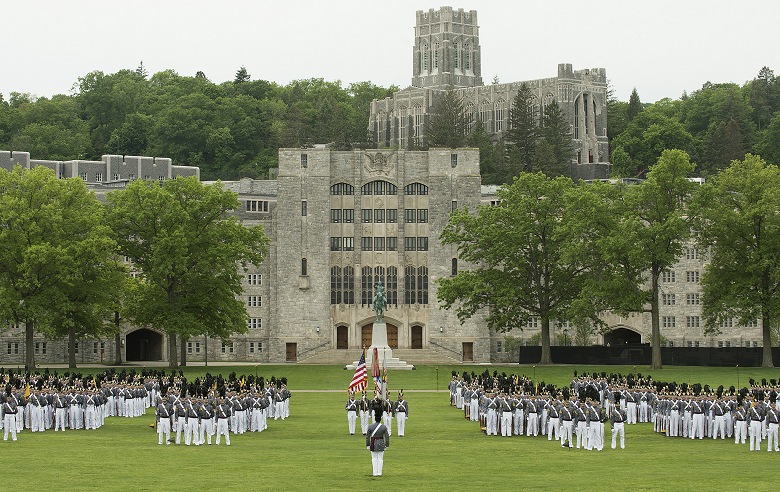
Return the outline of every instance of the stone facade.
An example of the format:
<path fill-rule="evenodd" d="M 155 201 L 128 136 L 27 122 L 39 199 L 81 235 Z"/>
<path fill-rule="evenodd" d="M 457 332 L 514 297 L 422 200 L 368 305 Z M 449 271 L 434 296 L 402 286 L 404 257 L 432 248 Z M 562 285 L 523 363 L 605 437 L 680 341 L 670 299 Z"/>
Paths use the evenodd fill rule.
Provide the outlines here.
<path fill-rule="evenodd" d="M 432 112 L 436 100 L 450 85 L 454 88 L 474 122 L 481 120 L 494 139 L 501 137 L 508 129 L 509 111 L 519 88 L 524 82 L 532 89 L 534 114 L 538 119 L 552 100 L 556 100 L 569 122 L 574 146 L 574 153 L 571 163 L 571 175 L 580 179 L 607 179 L 611 171 L 607 134 L 607 81 L 605 68 L 574 70 L 571 64 L 559 64 L 556 77 L 501 84 L 483 85 L 481 75 L 481 58 L 476 11 L 455 10 L 443 6 L 440 10 L 417 11 L 411 86 L 395 93 L 390 97 L 372 102 L 368 130 L 374 135 L 377 146 L 387 148 L 406 148 L 411 137 L 424 139 L 424 128 Z"/>

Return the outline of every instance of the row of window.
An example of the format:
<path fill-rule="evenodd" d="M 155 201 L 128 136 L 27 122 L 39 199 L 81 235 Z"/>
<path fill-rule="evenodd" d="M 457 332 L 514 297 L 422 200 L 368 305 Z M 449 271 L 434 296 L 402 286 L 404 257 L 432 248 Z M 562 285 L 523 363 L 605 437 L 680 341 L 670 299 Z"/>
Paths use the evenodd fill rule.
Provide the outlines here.
<path fill-rule="evenodd" d="M 377 180 L 372 182 L 367 183 L 362 186 L 361 191 L 362 195 L 397 195 L 397 187 L 390 182 Z M 330 194 L 334 196 L 347 195 L 354 195 L 354 186 L 347 183 L 336 183 L 330 187 Z M 428 195 L 428 187 L 421 183 L 412 183 L 404 187 L 404 191 L 405 195 Z"/>
<path fill-rule="evenodd" d="M 464 49 L 460 51 L 458 43 L 454 44 L 453 56 L 454 68 L 459 70 L 461 67 L 461 63 L 460 58 L 463 57 L 463 70 L 471 70 L 471 54 L 469 44 L 465 45 Z M 424 45 L 422 52 L 423 56 L 422 64 L 423 64 L 422 71 L 429 71 L 429 59 L 430 53 L 428 45 Z M 432 50 L 433 58 L 433 69 L 439 69 L 439 45 L 437 42 Z"/>
<path fill-rule="evenodd" d="M 104 174 L 101 172 L 96 172 L 94 182 L 104 182 Z M 87 182 L 89 176 L 87 172 L 82 172 L 78 175 L 83 181 Z M 112 177 L 115 182 L 121 179 L 121 178 L 119 173 L 113 173 Z M 133 181 L 137 179 L 136 175 L 132 173 L 128 174 L 128 180 Z M 157 180 L 161 183 L 166 180 L 166 176 L 158 176 Z M 144 180 L 147 181 L 153 180 L 151 175 L 144 175 Z"/>
<path fill-rule="evenodd" d="M 34 355 L 47 355 L 47 342 L 34 342 Z M 19 342 L 7 342 L 7 355 L 19 355 Z M 94 354 L 98 354 L 98 347 L 101 351 L 105 349 L 105 342 L 93 342 L 92 353 Z M 79 354 L 79 342 L 75 342 L 74 349 L 75 354 Z M 68 344 L 68 350 L 70 350 L 70 346 Z"/>
<path fill-rule="evenodd" d="M 385 293 L 388 305 L 398 305 L 397 284 L 398 269 L 394 267 L 385 268 L 380 266 L 374 267 L 366 266 L 361 269 L 362 274 L 361 281 L 362 293 L 361 297 L 362 305 L 371 305 L 373 302 L 374 286 L 377 282 L 381 282 L 385 288 Z"/>
<path fill-rule="evenodd" d="M 700 283 L 700 271 L 686 271 L 686 282 L 693 283 Z M 672 283 L 676 282 L 676 276 L 675 271 L 666 271 L 662 273 L 661 280 L 665 283 Z"/>
<path fill-rule="evenodd" d="M 269 201 L 261 200 L 246 200 L 246 212 L 268 212 L 269 208 Z"/>
<path fill-rule="evenodd" d="M 247 274 L 246 276 L 246 280 L 248 285 L 262 285 L 262 275 L 260 274 Z"/>
<path fill-rule="evenodd" d="M 262 307 L 262 296 L 247 296 L 247 307 Z"/>
<path fill-rule="evenodd" d="M 398 237 L 361 237 L 361 251 L 398 251 Z M 404 240 L 404 251 L 428 251 L 429 237 L 406 237 Z M 354 237 L 330 237 L 330 251 L 354 251 Z"/>
<path fill-rule="evenodd" d="M 262 353 L 263 348 L 262 342 L 247 342 L 247 346 L 249 354 Z M 201 346 L 200 342 L 187 342 L 187 354 L 201 354 Z M 221 354 L 234 354 L 234 342 L 221 342 Z"/>
<path fill-rule="evenodd" d="M 700 305 L 700 293 L 690 293 L 686 295 L 686 305 Z M 667 306 L 671 306 L 676 305 L 676 294 L 662 294 L 662 305 Z"/>

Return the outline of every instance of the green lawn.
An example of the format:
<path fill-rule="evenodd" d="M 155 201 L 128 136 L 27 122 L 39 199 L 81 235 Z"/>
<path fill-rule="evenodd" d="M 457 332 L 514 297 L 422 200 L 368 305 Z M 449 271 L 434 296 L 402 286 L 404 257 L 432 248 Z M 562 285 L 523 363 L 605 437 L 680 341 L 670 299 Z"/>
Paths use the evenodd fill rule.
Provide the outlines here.
<path fill-rule="evenodd" d="M 24 432 L 16 443 L 0 442 L 0 459 L 14 486 L 25 489 L 59 487 L 74 490 L 207 490 L 216 489 L 267 490 L 351 490 L 377 485 L 382 490 L 455 490 L 466 488 L 557 490 L 728 490 L 768 490 L 776 488 L 775 467 L 780 456 L 766 452 L 766 442 L 762 443 L 762 452 L 749 453 L 747 445 L 736 445 L 730 440 L 721 441 L 668 438 L 653 433 L 650 424 L 626 425 L 626 450 L 609 450 L 610 430 L 606 431 L 607 446 L 603 451 L 565 450 L 541 437 L 487 437 L 459 411 L 449 406 L 447 393 L 406 391 L 411 410 L 404 438 L 391 437 L 391 446 L 385 455 L 384 477 L 372 478 L 370 459 L 363 436 L 348 436 L 344 392 L 298 392 L 294 390 L 345 389 L 353 373 L 334 366 L 258 366 L 258 375 L 288 377 L 293 394 L 289 420 L 270 421 L 267 431 L 231 437 L 231 446 L 158 446 L 155 432 L 147 426 L 154 421 L 151 412 L 145 417 L 132 419 L 113 417 L 98 431 Z M 698 382 L 715 386 L 737 384 L 734 368 L 669 368 L 652 375 L 657 379 Z M 436 366 L 424 366 L 415 371 L 390 372 L 390 389 L 409 389 L 436 389 Z M 557 384 L 568 384 L 575 366 L 536 367 L 536 378 Z M 740 380 L 778 377 L 780 370 L 740 369 Z M 210 367 L 211 373 L 254 372 L 254 366 Z M 532 375 L 533 367 L 489 367 L 493 371 Z M 445 388 L 452 367 L 439 366 L 439 385 Z M 581 371 L 632 372 L 633 368 L 575 368 Z M 190 378 L 206 372 L 204 367 L 184 369 Z M 473 366 L 474 373 L 484 371 L 486 366 Z M 458 371 L 473 369 L 456 365 Z M 85 374 L 93 369 L 79 368 Z M 647 368 L 636 369 L 646 375 Z"/>

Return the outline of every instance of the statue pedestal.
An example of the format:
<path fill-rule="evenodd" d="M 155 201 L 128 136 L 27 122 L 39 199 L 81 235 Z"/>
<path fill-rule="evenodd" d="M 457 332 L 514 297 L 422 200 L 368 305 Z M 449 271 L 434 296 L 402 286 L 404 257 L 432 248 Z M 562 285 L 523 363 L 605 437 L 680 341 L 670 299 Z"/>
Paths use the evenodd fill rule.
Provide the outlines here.
<path fill-rule="evenodd" d="M 374 349 L 377 348 L 377 359 L 380 370 L 385 367 L 389 370 L 410 370 L 415 367 L 392 356 L 392 350 L 387 343 L 387 328 L 385 322 L 374 322 L 372 332 L 372 344 L 366 353 L 366 364 L 367 370 L 370 374 L 373 365 Z M 356 361 L 352 364 L 345 367 L 355 370 L 360 361 Z"/>

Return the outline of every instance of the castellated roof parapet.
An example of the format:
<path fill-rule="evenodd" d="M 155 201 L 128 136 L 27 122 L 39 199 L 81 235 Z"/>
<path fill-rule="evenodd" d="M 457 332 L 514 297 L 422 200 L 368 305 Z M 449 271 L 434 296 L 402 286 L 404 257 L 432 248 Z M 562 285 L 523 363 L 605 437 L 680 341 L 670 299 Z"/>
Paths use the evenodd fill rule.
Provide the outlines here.
<path fill-rule="evenodd" d="M 16 164 L 27 169 L 42 166 L 52 169 L 58 178 L 82 177 L 88 183 L 97 183 L 124 180 L 143 179 L 165 180 L 179 176 L 195 176 L 200 178 L 200 168 L 193 166 L 180 166 L 172 165 L 172 159 L 163 157 L 125 156 L 119 155 L 103 155 L 100 161 L 94 161 L 78 159 L 63 161 L 31 159 L 29 152 L 0 150 L 0 168 L 11 171 Z"/>
<path fill-rule="evenodd" d="M 577 70 L 573 70 L 572 64 L 566 63 L 562 63 L 558 65 L 558 79 L 572 79 L 581 80 L 585 77 L 590 77 L 591 81 L 607 84 L 606 71 L 604 68 L 596 68 Z"/>
<path fill-rule="evenodd" d="M 417 25 L 434 23 L 439 22 L 453 22 L 473 25 L 477 26 L 477 10 L 471 10 L 467 12 L 462 8 L 456 10 L 449 6 L 443 6 L 437 10 L 432 8 L 427 11 L 421 10 L 417 10 L 416 15 Z"/>

